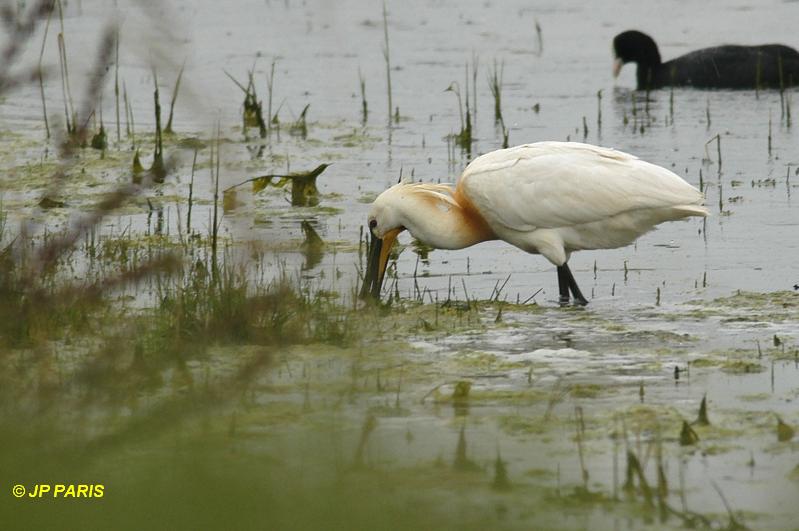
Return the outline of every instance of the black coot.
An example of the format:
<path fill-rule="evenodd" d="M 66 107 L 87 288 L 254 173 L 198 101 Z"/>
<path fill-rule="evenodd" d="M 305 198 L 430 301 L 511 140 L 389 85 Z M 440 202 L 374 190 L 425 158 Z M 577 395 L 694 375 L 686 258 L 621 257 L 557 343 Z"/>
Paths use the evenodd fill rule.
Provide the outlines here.
<path fill-rule="evenodd" d="M 637 86 L 639 90 L 652 89 L 668 86 L 691 86 L 701 88 L 751 89 L 758 88 L 780 88 L 799 84 L 799 52 L 788 46 L 774 44 L 755 46 L 726 45 L 701 49 L 663 63 L 656 44 L 652 38 L 641 32 L 632 30 L 621 33 L 614 38 L 613 45 L 615 57 L 613 74 L 617 76 L 623 64 L 630 62 L 637 63 Z"/>

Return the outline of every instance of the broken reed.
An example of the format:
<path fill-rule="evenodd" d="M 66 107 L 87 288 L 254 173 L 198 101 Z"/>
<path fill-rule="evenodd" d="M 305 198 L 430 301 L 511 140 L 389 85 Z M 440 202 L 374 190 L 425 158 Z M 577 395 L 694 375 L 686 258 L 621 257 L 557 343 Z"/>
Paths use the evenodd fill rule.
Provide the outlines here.
<path fill-rule="evenodd" d="M 360 90 L 361 98 L 362 123 L 366 124 L 368 116 L 368 106 L 366 98 L 366 81 L 359 66 L 358 70 L 358 74 Z"/>
<path fill-rule="evenodd" d="M 166 170 L 163 157 L 163 144 L 161 122 L 161 110 L 157 74 L 153 68 L 154 90 L 154 107 L 156 128 L 154 146 L 154 151 L 153 162 L 150 171 L 152 177 L 155 182 L 164 182 L 166 175 Z"/>
<path fill-rule="evenodd" d="M 502 148 L 509 148 L 509 131 L 504 122 L 501 107 L 501 94 L 503 81 L 504 61 L 497 65 L 496 59 L 494 59 L 493 68 L 489 71 L 488 80 L 490 90 L 494 100 L 495 125 L 499 125 L 503 139 Z"/>
<path fill-rule="evenodd" d="M 601 133 L 602 121 L 602 91 L 601 89 L 597 91 L 597 127 L 598 133 Z"/>
<path fill-rule="evenodd" d="M 466 96 L 466 110 L 465 115 L 459 85 L 455 80 L 444 92 L 453 92 L 457 98 L 458 106 L 458 115 L 460 123 L 460 130 L 458 134 L 453 135 L 455 142 L 462 150 L 471 152 L 472 135 L 471 117 L 468 90 Z M 466 66 L 466 80 L 468 88 L 468 63 Z"/>
<path fill-rule="evenodd" d="M 537 18 L 535 18 L 534 23 L 536 34 L 537 47 L 536 54 L 539 58 L 543 53 L 543 42 L 542 29 L 539 22 Z"/>
<path fill-rule="evenodd" d="M 38 61 L 37 70 L 42 105 L 44 122 L 46 134 L 46 138 L 50 139 L 50 131 L 47 114 L 46 100 L 44 86 L 42 64 L 44 52 L 51 19 L 52 13 L 52 9 L 49 9 L 47 15 L 43 38 Z"/>
<path fill-rule="evenodd" d="M 197 158 L 198 154 L 198 149 L 195 149 L 193 157 L 190 179 L 188 195 L 188 205 L 186 225 L 188 235 L 191 235 L 191 218 L 193 203 L 193 196 L 194 182 Z"/>
<path fill-rule="evenodd" d="M 674 90 L 673 86 L 670 87 L 669 104 L 669 112 L 670 122 L 673 126 L 674 122 Z"/>
<path fill-rule="evenodd" d="M 791 112 L 792 92 L 787 92 L 785 100 L 785 113 L 786 127 L 790 130 L 792 123 L 791 116 Z"/>
<path fill-rule="evenodd" d="M 128 98 L 126 87 L 126 84 L 123 79 L 123 100 L 126 116 L 126 134 L 131 140 L 132 149 L 136 149 L 135 134 L 135 124 L 132 106 Z"/>
<path fill-rule="evenodd" d="M 173 122 L 174 109 L 176 101 L 180 86 L 181 81 L 185 66 L 185 59 L 180 68 L 175 84 L 170 104 L 170 109 L 167 123 L 163 133 L 169 134 L 173 134 L 172 124 Z"/>
<path fill-rule="evenodd" d="M 779 89 L 781 109 L 781 121 L 785 114 L 785 108 L 784 93 L 785 87 L 784 82 L 783 63 L 782 59 L 781 54 L 778 54 L 778 65 L 779 85 Z"/>
<path fill-rule="evenodd" d="M 262 103 L 258 99 L 255 87 L 254 76 L 254 65 L 252 69 L 248 71 L 248 83 L 246 87 L 237 80 L 228 72 L 224 71 L 225 75 L 244 92 L 243 112 L 242 116 L 243 128 L 245 131 L 250 127 L 258 127 L 260 137 L 264 139 L 267 135 L 267 126 L 262 114 Z M 271 108 L 271 88 L 270 89 L 269 105 Z M 271 87 L 271 78 L 268 85 Z"/>
<path fill-rule="evenodd" d="M 270 72 L 267 77 L 267 119 L 266 127 L 267 129 L 267 134 L 271 136 L 272 129 L 272 125 L 278 124 L 277 115 L 272 116 L 272 109 L 274 86 L 275 74 L 276 60 L 273 58 L 270 68 Z"/>
<path fill-rule="evenodd" d="M 65 36 L 63 16 L 63 8 L 60 0 L 56 0 L 55 5 L 58 9 L 60 25 L 60 31 L 57 37 L 59 52 L 59 58 L 62 86 L 62 92 L 64 101 L 65 113 L 65 124 L 68 136 L 73 135 L 77 130 L 76 118 L 69 80 L 69 75 L 65 40 Z"/>
<path fill-rule="evenodd" d="M 479 63 L 479 58 L 476 53 L 473 52 L 472 57 L 472 89 L 473 101 L 472 105 L 473 113 L 473 118 L 472 123 L 475 130 L 477 127 L 477 82 Z M 467 83 L 468 85 L 468 78 Z"/>
<path fill-rule="evenodd" d="M 211 227 L 211 256 L 212 274 L 216 280 L 218 273 L 217 253 L 218 247 L 218 236 L 219 222 L 218 217 L 219 195 L 219 180 L 220 156 L 219 152 L 221 129 L 219 125 L 217 127 L 217 135 L 215 140 L 216 156 L 216 166 L 214 166 L 214 143 L 211 144 L 210 157 L 210 170 L 212 183 L 214 187 L 213 202 L 213 215 Z"/>
<path fill-rule="evenodd" d="M 493 60 L 493 67 L 489 71 L 488 77 L 489 87 L 494 100 L 494 109 L 495 123 L 499 123 L 503 121 L 501 106 L 501 96 L 503 80 L 504 64 L 504 60 L 498 67 L 496 59 Z"/>
<path fill-rule="evenodd" d="M 306 104 L 296 121 L 289 127 L 289 134 L 296 136 L 301 136 L 304 140 L 307 136 L 308 131 L 306 118 L 307 114 L 310 104 Z"/>
<path fill-rule="evenodd" d="M 74 106 L 69 87 L 68 69 L 66 55 L 63 33 L 59 33 L 58 37 L 59 55 L 60 68 L 62 83 L 62 91 L 64 103 L 65 121 L 66 130 L 68 135 L 72 135 L 76 130 L 74 110 Z"/>
<path fill-rule="evenodd" d="M 115 104 L 116 126 L 117 146 L 118 150 L 121 142 L 120 112 L 119 101 L 119 44 L 120 36 L 118 30 L 115 41 L 115 75 L 114 84 Z"/>
<path fill-rule="evenodd" d="M 392 93 L 391 76 L 390 55 L 389 40 L 386 2 L 384 0 L 382 4 L 382 12 L 384 35 L 383 53 L 386 67 L 387 85 L 388 124 L 390 127 L 392 124 L 392 110 L 393 106 L 392 101 Z"/>
<path fill-rule="evenodd" d="M 719 175 L 721 172 L 722 166 L 721 143 L 720 134 L 716 134 L 708 140 L 705 144 L 705 148 L 706 160 L 710 162 L 710 156 L 707 150 L 709 144 L 715 140 L 717 144 L 717 153 L 718 171 Z"/>
<path fill-rule="evenodd" d="M 769 109 L 768 131 L 767 144 L 767 148 L 768 156 L 770 157 L 772 153 L 772 121 L 771 110 Z"/>
<path fill-rule="evenodd" d="M 465 98 L 466 105 L 465 106 L 465 128 L 461 131 L 462 139 L 462 144 L 466 145 L 467 152 L 471 153 L 472 133 L 472 115 L 470 106 L 469 89 L 469 65 L 467 61 L 465 64 L 465 87 L 466 91 Z"/>

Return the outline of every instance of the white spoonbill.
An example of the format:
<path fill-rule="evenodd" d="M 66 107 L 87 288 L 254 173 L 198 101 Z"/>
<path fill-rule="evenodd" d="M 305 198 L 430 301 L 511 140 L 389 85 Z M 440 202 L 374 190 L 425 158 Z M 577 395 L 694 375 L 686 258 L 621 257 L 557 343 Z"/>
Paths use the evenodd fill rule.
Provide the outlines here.
<path fill-rule="evenodd" d="M 671 171 L 620 151 L 581 143 L 547 141 L 494 151 L 476 158 L 466 168 L 455 186 L 447 184 L 399 183 L 380 194 L 369 209 L 368 222 L 372 237 L 361 296 L 379 297 L 390 251 L 399 233 L 406 230 L 423 243 L 437 249 L 462 249 L 481 242 L 500 239 L 529 253 L 542 255 L 557 267 L 561 303 L 568 303 L 570 289 L 576 303 L 587 304 L 567 264 L 571 252 L 583 250 L 617 248 L 627 245 L 662 222 L 693 216 L 707 217 L 703 194 Z"/>

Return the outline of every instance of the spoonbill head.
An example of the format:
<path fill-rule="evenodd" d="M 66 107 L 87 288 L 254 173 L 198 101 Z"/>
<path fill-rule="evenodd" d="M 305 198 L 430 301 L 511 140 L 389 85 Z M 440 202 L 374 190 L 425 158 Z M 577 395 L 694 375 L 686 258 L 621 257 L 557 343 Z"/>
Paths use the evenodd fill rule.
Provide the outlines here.
<path fill-rule="evenodd" d="M 695 216 L 707 216 L 703 194 L 671 171 L 620 151 L 575 142 L 539 142 L 491 152 L 477 158 L 468 165 L 455 186 L 447 184 L 399 183 L 380 194 L 369 209 L 368 222 L 371 238 L 361 297 L 379 298 L 391 249 L 400 233 L 406 230 L 423 243 L 438 249 L 462 249 L 484 241 L 502 240 L 529 253 L 542 255 L 557 267 L 561 303 L 569 303 L 571 293 L 576 303 L 587 304 L 567 264 L 573 251 L 624 247 L 660 223 Z"/>

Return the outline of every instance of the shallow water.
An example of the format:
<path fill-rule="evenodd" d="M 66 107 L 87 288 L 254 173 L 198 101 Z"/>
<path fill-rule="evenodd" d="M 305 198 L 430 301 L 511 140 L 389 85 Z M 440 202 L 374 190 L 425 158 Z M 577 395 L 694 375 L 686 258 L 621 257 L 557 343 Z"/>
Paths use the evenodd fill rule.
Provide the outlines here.
<path fill-rule="evenodd" d="M 390 15 L 393 99 L 402 121 L 387 129 L 380 11 L 363 2 L 343 5 L 245 2 L 224 13 L 195 4 L 156 8 L 181 21 L 162 45 L 177 64 L 186 59 L 187 68 L 176 112 L 178 129 L 207 136 L 217 118 L 224 126 L 222 135 L 235 141 L 223 147 L 224 184 L 234 184 L 256 174 L 313 168 L 321 160 L 334 163 L 319 180 L 324 205 L 334 212 L 299 212 L 287 209 L 281 194 L 237 194 L 244 205 L 227 217 L 225 226 L 237 239 L 268 240 L 299 236 L 298 218 L 313 220 L 326 239 L 356 240 L 370 199 L 403 174 L 427 181 L 454 181 L 470 157 L 457 148 L 450 162 L 445 137 L 459 128 L 456 97 L 445 90 L 454 80 L 464 84 L 464 66 L 476 54 L 479 60 L 476 130 L 472 156 L 500 147 L 502 138 L 493 123 L 492 102 L 486 79 L 491 61 L 504 62 L 503 111 L 512 144 L 548 139 L 584 140 L 624 150 L 673 170 L 697 186 L 701 169 L 713 218 L 665 225 L 627 249 L 576 254 L 571 263 L 584 288 L 600 300 L 614 292 L 626 305 L 653 301 L 656 287 L 661 284 L 664 300 L 677 302 L 701 294 L 693 289 L 706 273 L 711 297 L 736 289 L 763 290 L 786 289 L 797 281 L 791 275 L 797 221 L 791 217 L 791 193 L 799 179 L 785 179 L 797 136 L 780 117 L 779 93 L 674 91 L 674 123 L 667 126 L 670 92 L 650 93 L 649 118 L 641 117 L 644 95 L 638 95 L 637 119 L 632 116 L 632 66 L 626 67 L 616 87 L 609 73 L 609 41 L 618 29 L 642 25 L 642 15 L 652 11 L 633 4 L 599 10 L 559 3 L 534 10 L 508 5 L 445 3 L 393 6 Z M 524 298 L 543 287 L 543 298 L 554 298 L 554 275 L 549 264 L 495 241 L 467 251 L 433 254 L 429 265 L 422 263 L 428 290 L 444 290 L 448 275 L 471 274 L 466 286 L 478 297 L 488 296 L 497 279 L 512 274 L 506 293 Z M 652 27 L 665 57 L 721 41 L 744 21 L 755 42 L 758 27 L 781 13 L 787 17 L 795 7 L 787 2 L 753 10 L 726 7 L 723 21 L 705 29 L 699 22 L 714 12 L 709 6 L 670 10 L 673 28 Z M 285 126 L 279 141 L 272 139 L 261 158 L 252 159 L 238 131 L 241 93 L 221 70 L 244 80 L 258 53 L 256 76 L 261 97 L 266 98 L 265 76 L 272 58 L 277 60 L 274 103 Z M 151 76 L 146 65 L 149 52 L 137 39 L 143 17 L 147 9 L 131 8 L 122 12 L 121 75 L 133 100 L 137 129 L 151 128 Z M 65 21 L 69 49 L 75 49 L 73 70 L 80 71 L 81 48 L 92 50 L 99 24 L 118 12 L 85 2 L 80 12 L 73 5 Z M 39 92 L 33 87 L 2 105 L 3 122 L 28 136 L 40 136 Z M 304 141 L 286 134 L 285 125 L 309 103 L 310 137 Z M 358 68 L 365 77 L 370 112 L 366 127 L 361 127 Z M 175 195 L 185 198 L 191 150 L 180 150 L 184 162 Z M 400 279 L 409 278 L 417 258 L 406 250 L 397 266 Z M 177 72 L 164 65 L 159 77 L 165 101 Z M 718 133 L 722 136 L 722 170 L 719 176 L 715 146 L 704 143 Z M 61 103 L 57 82 L 47 88 L 52 115 Z M 791 42 L 791 35 L 773 28 L 759 33 L 773 40 Z M 544 48 L 538 56 L 534 22 L 541 24 Z M 597 125 L 597 90 L 603 90 L 601 130 Z M 105 120 L 114 115 L 111 94 L 105 101 Z M 767 149 L 769 114 L 772 120 L 772 154 Z M 625 260 L 631 272 L 623 286 L 620 276 Z M 41 149 L 31 148 L 30 158 L 41 158 Z M 399 284 L 401 293 L 410 289 L 407 280 Z M 583 136 L 582 117 L 588 125 L 588 136 Z M 600 274 L 591 279 L 595 261 Z M 198 175 L 200 187 L 209 181 Z M 708 106 L 712 123 L 705 123 Z M 16 195 L 6 191 L 7 203 Z"/>
<path fill-rule="evenodd" d="M 151 61 L 156 61 L 164 109 L 181 62 L 187 63 L 175 116 L 179 137 L 211 138 L 218 122 L 222 136 L 223 187 L 263 174 L 310 169 L 322 162 L 333 163 L 319 178 L 320 207 L 290 208 L 284 190 L 239 188 L 236 207 L 224 214 L 222 231 L 245 250 L 247 242 L 261 246 L 274 273 L 283 267 L 346 295 L 355 284 L 359 234 L 371 199 L 403 175 L 426 181 L 454 182 L 468 160 L 503 144 L 486 78 L 493 60 L 503 65 L 502 109 L 511 145 L 542 140 L 578 140 L 614 147 L 670 169 L 705 190 L 711 218 L 666 224 L 624 249 L 578 253 L 569 262 L 591 304 L 587 310 L 556 308 L 555 270 L 544 260 L 495 241 L 458 252 L 434 251 L 421 260 L 408 244 L 396 262 L 397 290 L 408 299 L 427 289 L 429 299 L 486 300 L 510 274 L 502 295 L 510 302 L 534 297 L 539 306 L 505 309 L 500 323 L 493 323 L 499 305 L 452 333 L 426 332 L 415 323 L 398 324 L 399 351 L 358 360 L 398 377 L 395 367 L 408 365 L 402 393 L 405 414 L 396 416 L 374 406 L 394 402 L 385 392 L 363 392 L 335 413 L 344 417 L 345 448 L 355 445 L 364 416 L 375 410 L 380 419 L 368 446 L 368 463 L 389 469 L 427 466 L 443 454 L 448 464 L 464 425 L 471 457 L 487 472 L 500 449 L 513 483 L 565 490 L 582 484 L 575 442 L 575 405 L 584 410 L 590 490 L 613 493 L 613 438 L 619 418 L 642 406 L 661 416 L 669 485 L 686 484 L 689 509 L 723 516 L 726 511 L 711 482 L 716 482 L 734 511 L 745 511 L 750 526 L 784 528 L 794 521 L 797 484 L 788 474 L 798 463 L 796 443 L 776 443 L 774 412 L 796 426 L 797 299 L 790 292 L 764 302 L 755 295 L 712 302 L 740 291 L 756 293 L 790 290 L 797 281 L 796 195 L 799 191 L 796 126 L 782 116 L 779 92 L 674 90 L 634 94 L 634 68 L 628 65 L 615 83 L 610 74 L 612 36 L 633 27 L 652 33 L 665 60 L 697 48 L 728 42 L 797 44 L 792 26 L 773 23 L 799 14 L 793 2 L 672 4 L 552 2 L 533 7 L 524 2 L 396 2 L 388 5 L 393 100 L 401 121 L 388 127 L 381 4 L 361 1 L 242 1 L 222 9 L 220 2 L 171 2 L 168 6 L 87 1 L 67 5 L 64 23 L 75 96 L 80 94 L 102 24 L 116 16 L 121 21 L 120 74 L 133 104 L 137 134 L 147 157 L 153 128 Z M 123 129 L 122 151 L 110 150 L 106 161 L 87 149 L 80 164 L 89 174 L 74 175 L 61 190 L 69 208 L 40 212 L 34 206 L 47 179 L 35 167 L 53 158 L 53 147 L 44 144 L 38 87 L 27 87 L 0 101 L 3 203 L 13 225 L 32 215 L 51 230 L 127 176 L 121 169 L 133 157 Z M 346 380 L 351 353 L 292 350 L 284 359 L 299 366 L 329 358 L 332 369 L 306 381 L 288 377 L 286 397 L 265 384 L 253 399 L 266 418 L 274 400 L 299 405 L 314 384 L 311 402 L 329 403 Z M 272 60 L 276 61 L 273 111 L 278 108 L 282 129 L 265 141 L 241 131 L 241 92 L 223 72 L 242 80 L 254 63 L 258 97 L 266 99 L 266 78 Z M 185 212 L 193 148 L 179 148 L 174 140 L 166 150 L 180 159 L 177 174 L 150 196 L 166 212 L 165 230 L 174 235 Z M 456 96 L 444 90 L 455 80 L 465 89 L 465 65 L 478 58 L 475 140 L 469 155 L 446 139 L 460 128 Z M 246 446 L 277 455 L 317 427 L 314 415 L 275 423 L 288 441 L 277 445 L 254 427 Z M 472 381 L 472 404 L 464 415 L 445 400 L 436 407 L 420 400 L 435 386 L 462 380 Z M 676 443 L 681 417 L 691 421 L 707 393 L 713 429 L 699 430 L 699 451 L 685 450 Z M 108 234 L 153 230 L 146 204 L 135 204 L 101 227 Z M 320 263 L 309 268 L 299 248 L 302 220 L 310 221 L 329 245 Z M 207 148 L 200 151 L 194 219 L 207 229 L 210 185 Z M 55 122 L 63 105 L 57 75 L 46 86 L 49 115 Z M 113 88 L 107 84 L 102 112 L 111 139 L 115 139 Z M 290 135 L 288 126 L 308 103 L 308 138 Z M 601 510 L 587 513 L 606 528 L 638 527 Z M 365 78 L 369 115 L 362 121 L 358 69 Z M 57 73 L 56 48 L 51 34 L 45 57 Z M 699 360 L 688 375 L 674 381 L 674 369 Z M 787 361 L 770 345 L 776 333 L 787 348 Z M 465 490 L 460 501 L 485 496 L 484 490 Z M 587 527 L 589 515 L 575 519 L 562 525 Z M 379 388 L 370 369 L 362 388 Z M 722 160 L 717 160 L 716 143 L 705 144 L 719 134 Z M 538 48 L 535 21 L 542 29 L 543 49 Z M 26 59 L 36 61 L 38 46 L 30 47 Z M 729 361 L 751 363 L 749 373 Z M 277 368 L 264 378 L 282 378 Z M 757 359 L 758 341 L 766 354 Z M 784 95 L 793 104 L 795 89 Z"/>

